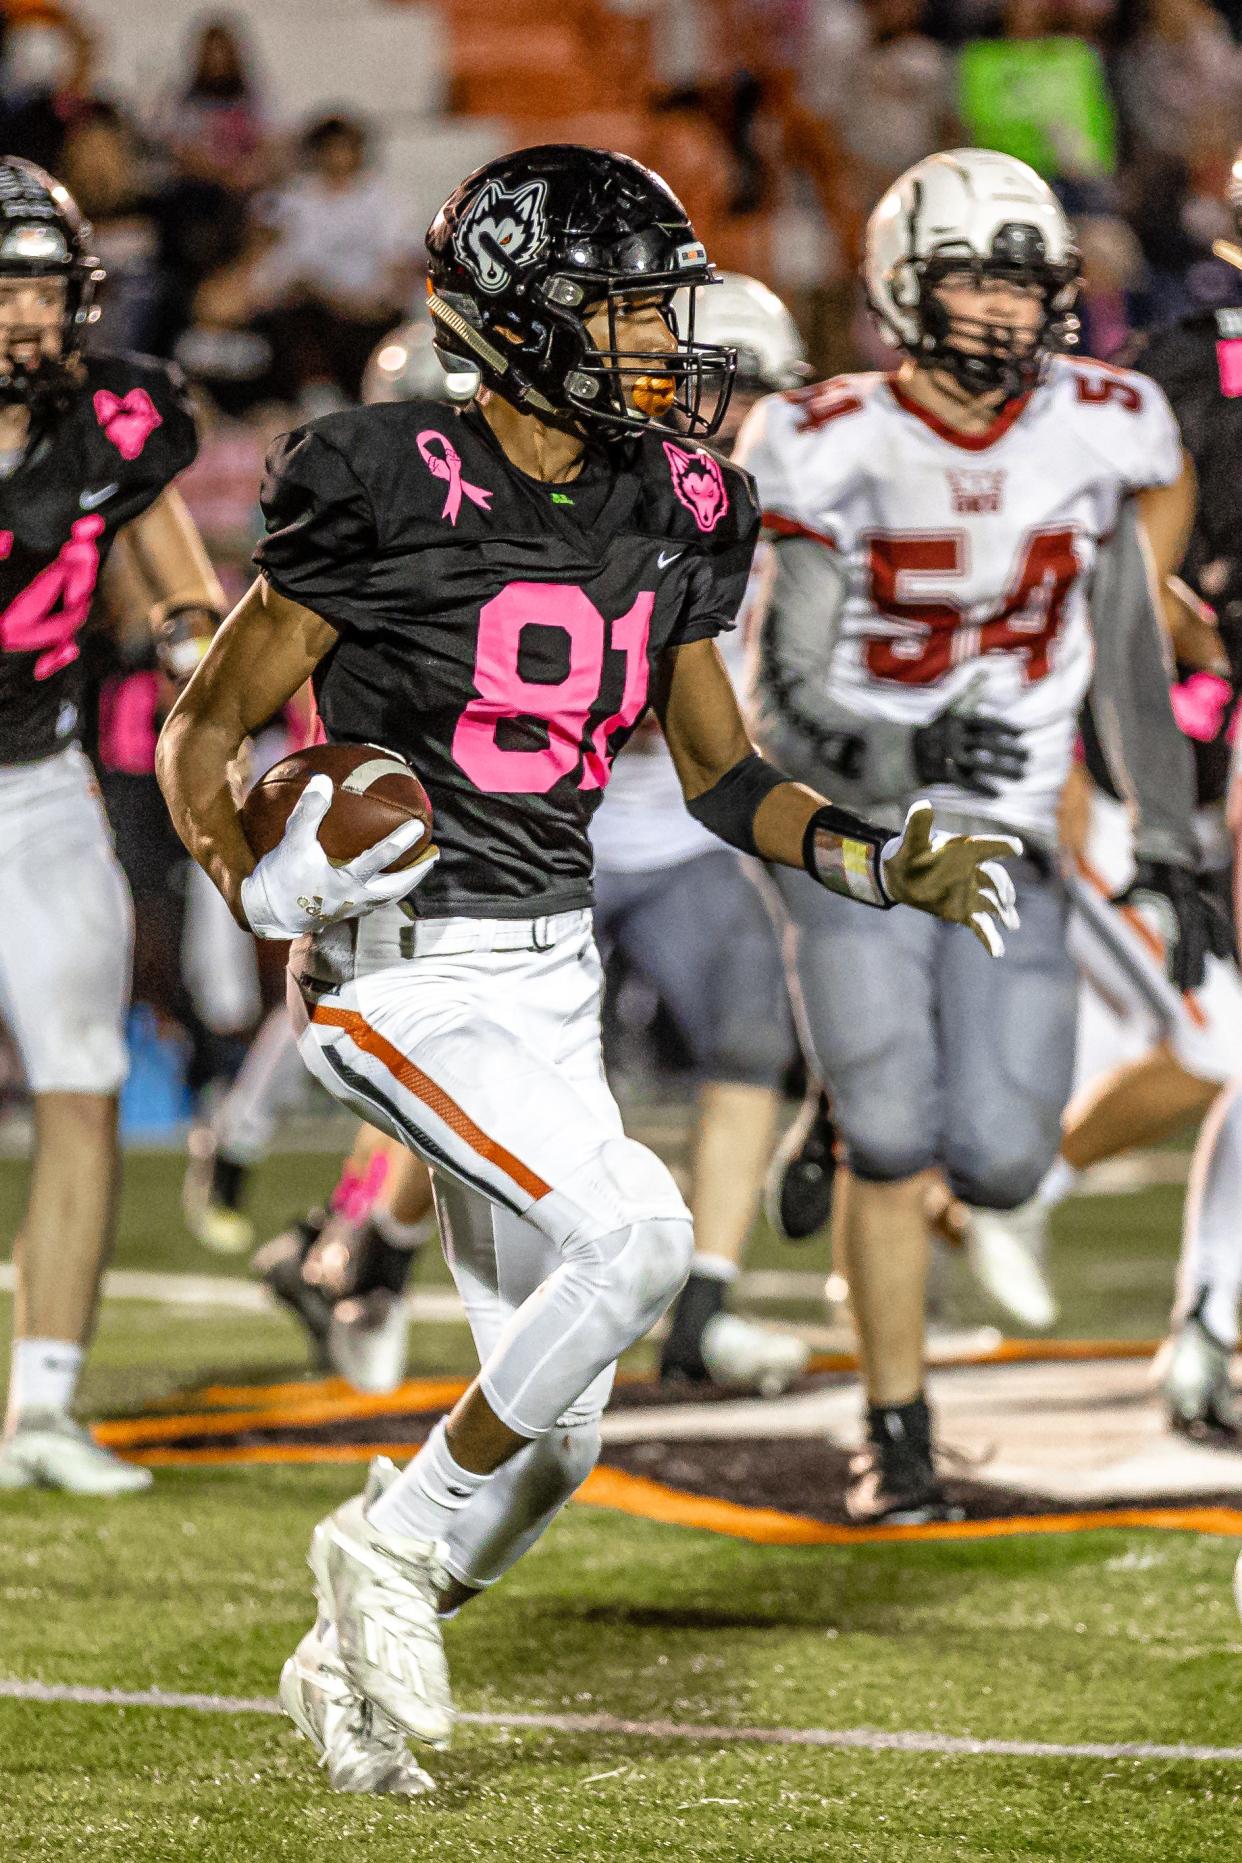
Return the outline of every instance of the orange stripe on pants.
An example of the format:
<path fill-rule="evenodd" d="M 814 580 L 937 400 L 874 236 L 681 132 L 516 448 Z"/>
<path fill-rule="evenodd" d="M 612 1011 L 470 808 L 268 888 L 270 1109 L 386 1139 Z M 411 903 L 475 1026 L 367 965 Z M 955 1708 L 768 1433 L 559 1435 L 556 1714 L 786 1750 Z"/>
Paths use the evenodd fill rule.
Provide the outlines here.
<path fill-rule="evenodd" d="M 423 1103 L 479 1156 L 503 1172 L 535 1201 L 549 1194 L 551 1187 L 500 1144 L 484 1133 L 449 1095 L 372 1027 L 360 1013 L 318 1005 L 312 1010 L 311 1023 L 344 1029 L 356 1047 L 378 1060 L 411 1095 Z"/>
<path fill-rule="evenodd" d="M 1136 911 L 1129 906 L 1117 906 L 1118 913 L 1160 966 L 1164 968 L 1166 952 L 1163 943 Z M 1080 874 L 1107 904 L 1115 904 L 1114 898 L 1104 879 L 1082 856 L 1077 856 L 1076 863 Z M 1192 992 L 1182 992 L 1182 1000 L 1189 1019 L 1198 1028 L 1207 1029 L 1209 1019 Z"/>

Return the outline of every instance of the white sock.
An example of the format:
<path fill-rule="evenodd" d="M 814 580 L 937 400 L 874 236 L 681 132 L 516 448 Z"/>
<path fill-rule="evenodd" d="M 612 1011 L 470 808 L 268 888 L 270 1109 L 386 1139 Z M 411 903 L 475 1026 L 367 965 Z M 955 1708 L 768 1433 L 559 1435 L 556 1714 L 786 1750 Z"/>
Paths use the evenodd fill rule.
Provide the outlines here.
<path fill-rule="evenodd" d="M 731 1284 L 737 1280 L 739 1268 L 737 1263 L 724 1256 L 706 1251 L 695 1251 L 690 1268 L 690 1275 Z"/>
<path fill-rule="evenodd" d="M 449 1451 L 446 1439 L 446 1422 L 443 1418 L 435 1427 L 421 1451 L 371 1507 L 366 1518 L 382 1533 L 425 1540 L 437 1540 L 444 1537 L 468 1502 L 491 1478 L 490 1474 L 480 1474 L 462 1469 Z"/>
<path fill-rule="evenodd" d="M 84 1349 L 74 1343 L 55 1339 L 15 1339 L 12 1344 L 7 1419 L 10 1428 L 23 1413 L 35 1410 L 69 1411 L 74 1399 L 84 1358 Z"/>
<path fill-rule="evenodd" d="M 379 1238 L 390 1247 L 405 1252 L 411 1252 L 420 1247 L 427 1237 L 428 1227 L 427 1218 L 412 1224 L 399 1223 L 386 1209 L 374 1208 L 371 1213 L 369 1221 Z"/>
<path fill-rule="evenodd" d="M 1070 1195 L 1082 1173 L 1059 1154 L 1046 1173 L 1035 1194 L 1038 1201 L 1049 1208 L 1053 1208 Z"/>

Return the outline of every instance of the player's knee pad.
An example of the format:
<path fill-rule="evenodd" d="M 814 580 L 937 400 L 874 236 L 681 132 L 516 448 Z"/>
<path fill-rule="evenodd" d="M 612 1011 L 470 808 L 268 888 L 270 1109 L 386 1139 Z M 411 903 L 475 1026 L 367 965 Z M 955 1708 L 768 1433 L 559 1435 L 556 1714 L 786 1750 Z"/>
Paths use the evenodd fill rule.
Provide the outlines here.
<path fill-rule="evenodd" d="M 581 1251 L 596 1291 L 597 1317 L 609 1324 L 619 1352 L 643 1334 L 659 1318 L 686 1282 L 694 1254 L 693 1229 L 688 1213 L 680 1217 L 647 1218 L 584 1246 Z"/>
<path fill-rule="evenodd" d="M 935 1147 L 928 1139 L 912 1132 L 907 1134 L 895 1129 L 874 1129 L 865 1131 L 860 1135 L 852 1135 L 837 1125 L 847 1166 L 859 1180 L 884 1184 L 901 1182 L 930 1168 L 936 1163 Z"/>
<path fill-rule="evenodd" d="M 1053 1146 L 990 1156 L 947 1147 L 942 1167 L 952 1193 L 969 1206 L 994 1210 L 1011 1210 L 1026 1202 L 1033 1196 L 1054 1158 L 1057 1147 Z"/>
<path fill-rule="evenodd" d="M 828 1079 L 834 1118 L 846 1162 L 853 1173 L 865 1182 L 898 1183 L 936 1164 L 936 1137 L 939 1121 L 936 1099 L 905 1087 L 886 1054 L 877 1067 L 846 1067 Z"/>

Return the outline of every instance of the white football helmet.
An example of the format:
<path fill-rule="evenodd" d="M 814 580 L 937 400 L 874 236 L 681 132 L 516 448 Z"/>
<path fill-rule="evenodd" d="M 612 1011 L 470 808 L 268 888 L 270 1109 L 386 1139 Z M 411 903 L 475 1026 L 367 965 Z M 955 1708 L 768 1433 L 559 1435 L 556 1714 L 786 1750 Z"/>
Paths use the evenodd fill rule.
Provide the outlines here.
<path fill-rule="evenodd" d="M 1076 342 L 1078 321 L 1073 316 L 1080 266 L 1070 224 L 1051 189 L 1032 168 L 1017 159 L 989 150 L 963 149 L 936 154 L 910 167 L 885 193 L 868 220 L 863 271 L 870 305 L 886 337 L 909 354 L 950 374 L 967 394 L 1022 394 L 1038 380 L 1050 352 Z M 947 274 L 964 272 L 1040 286 L 1046 313 L 1033 340 L 979 319 L 949 318 L 934 288 Z"/>
<path fill-rule="evenodd" d="M 470 364 L 451 357 L 452 368 L 442 362 L 435 343 L 435 333 L 429 318 L 415 318 L 389 333 L 376 348 L 367 365 L 362 386 L 362 399 L 367 405 L 425 398 L 464 404 L 473 400 L 480 383 L 479 371 Z"/>
<path fill-rule="evenodd" d="M 808 380 L 812 372 L 806 357 L 805 344 L 791 314 L 780 298 L 759 280 L 740 273 L 723 272 L 714 285 L 697 293 L 695 312 L 695 340 L 737 350 L 735 392 L 779 392 L 794 388 Z M 679 291 L 672 302 L 679 330 L 686 328 L 687 294 Z"/>

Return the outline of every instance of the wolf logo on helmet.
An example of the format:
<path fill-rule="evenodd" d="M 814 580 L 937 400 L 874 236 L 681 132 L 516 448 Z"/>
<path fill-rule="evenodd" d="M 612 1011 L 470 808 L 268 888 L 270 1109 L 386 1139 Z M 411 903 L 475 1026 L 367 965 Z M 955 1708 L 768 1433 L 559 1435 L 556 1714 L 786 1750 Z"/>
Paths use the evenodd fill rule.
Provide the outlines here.
<path fill-rule="evenodd" d="M 697 297 L 717 276 L 682 204 L 659 176 L 627 156 L 577 145 L 555 144 L 527 148 L 482 166 L 455 189 L 427 231 L 429 306 L 441 355 L 475 364 L 486 387 L 511 404 L 572 431 L 612 438 L 655 431 L 698 440 L 718 431 L 730 394 L 737 355 L 730 346 L 703 342 L 696 335 Z M 619 339 L 623 312 L 637 303 L 659 311 L 674 341 L 627 350 Z"/>
<path fill-rule="evenodd" d="M 544 210 L 547 192 L 546 182 L 538 179 L 513 189 L 506 189 L 500 181 L 493 181 L 478 195 L 455 230 L 454 247 L 460 259 L 472 271 L 482 290 L 493 295 L 510 283 L 514 269 L 528 265 L 540 254 L 549 236 Z"/>

